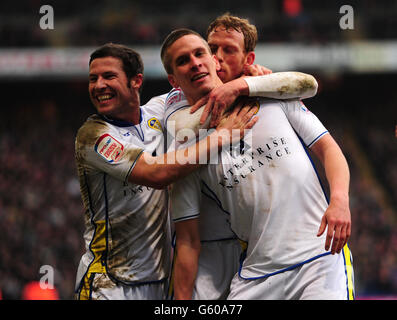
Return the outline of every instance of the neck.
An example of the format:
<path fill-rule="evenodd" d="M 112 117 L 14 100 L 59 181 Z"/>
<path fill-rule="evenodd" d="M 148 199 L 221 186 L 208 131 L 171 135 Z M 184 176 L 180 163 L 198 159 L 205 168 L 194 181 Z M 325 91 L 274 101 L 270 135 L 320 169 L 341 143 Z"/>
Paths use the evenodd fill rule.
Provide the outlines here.
<path fill-rule="evenodd" d="M 102 113 L 102 115 L 111 120 L 121 121 L 123 122 L 127 122 L 133 125 L 136 125 L 140 123 L 140 118 L 141 114 L 139 102 L 134 101 L 129 103 L 128 107 L 113 113 Z"/>
<path fill-rule="evenodd" d="M 131 100 L 130 100 L 128 104 L 128 108 L 124 110 L 123 114 L 120 114 L 122 120 L 130 122 L 135 125 L 139 124 L 140 122 L 140 117 L 141 113 L 140 108 L 140 98 L 138 93 L 137 95 L 133 96 Z"/>
<path fill-rule="evenodd" d="M 132 122 L 135 125 L 140 123 L 140 117 L 141 113 L 140 108 L 140 97 L 138 92 L 131 100 L 129 103 L 129 107 L 130 112 L 128 112 L 128 121 Z"/>
<path fill-rule="evenodd" d="M 140 115 L 141 117 L 140 107 L 138 103 L 137 107 L 133 107 L 133 109 L 132 111 L 129 115 L 129 121 L 135 125 L 139 124 L 140 122 Z"/>

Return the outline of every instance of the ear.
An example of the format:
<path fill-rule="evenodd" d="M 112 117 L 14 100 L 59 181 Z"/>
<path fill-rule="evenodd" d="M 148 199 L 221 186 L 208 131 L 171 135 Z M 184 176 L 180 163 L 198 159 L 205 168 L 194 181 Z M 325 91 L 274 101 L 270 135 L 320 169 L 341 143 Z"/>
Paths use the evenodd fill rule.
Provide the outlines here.
<path fill-rule="evenodd" d="M 168 77 L 167 75 L 169 83 L 175 88 L 178 88 L 179 86 L 179 85 L 174 75 L 170 74 L 168 74 Z"/>
<path fill-rule="evenodd" d="M 248 65 L 252 65 L 254 63 L 255 59 L 255 52 L 253 51 L 251 51 L 247 53 L 246 58 L 246 64 Z"/>
<path fill-rule="evenodd" d="M 143 81 L 143 74 L 140 73 L 138 74 L 132 78 L 131 78 L 130 82 L 131 88 L 133 88 L 139 90 L 142 85 Z"/>

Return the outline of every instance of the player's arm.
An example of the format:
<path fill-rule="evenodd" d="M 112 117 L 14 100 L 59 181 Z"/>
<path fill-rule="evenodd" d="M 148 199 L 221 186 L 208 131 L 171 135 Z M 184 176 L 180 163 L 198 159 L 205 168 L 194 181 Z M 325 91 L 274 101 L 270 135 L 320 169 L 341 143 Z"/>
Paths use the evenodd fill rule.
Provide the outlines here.
<path fill-rule="evenodd" d="M 312 97 L 316 95 L 318 87 L 318 84 L 315 78 L 311 75 L 299 72 L 279 72 L 271 74 L 254 77 L 246 77 L 242 78 L 248 83 L 249 96 L 256 96 L 280 99 L 304 99 Z"/>
<path fill-rule="evenodd" d="M 200 174 L 196 171 L 183 179 L 174 183 L 170 189 L 170 194 L 171 208 L 170 213 L 175 225 L 176 237 L 176 257 L 173 270 L 174 278 L 174 295 L 176 299 L 191 299 L 198 269 L 198 263 L 201 245 L 200 241 L 199 226 L 200 204 L 202 200 L 201 195 L 201 189 Z"/>
<path fill-rule="evenodd" d="M 192 298 L 192 295 L 198 268 L 198 263 L 201 245 L 198 225 L 199 221 L 197 218 L 177 222 L 175 223 L 176 235 L 176 258 L 174 266 L 174 296 L 176 300 L 188 300 Z"/>
<path fill-rule="evenodd" d="M 226 83 L 214 89 L 206 96 L 194 104 L 190 110 L 191 114 L 206 104 L 200 119 L 201 124 L 205 123 L 210 113 L 212 118 L 210 126 L 216 125 L 220 114 L 240 96 L 252 96 L 265 97 L 279 99 L 303 99 L 313 97 L 317 92 L 318 84 L 315 78 L 311 75 L 299 72 L 280 72 L 265 75 L 249 77 L 241 77 Z"/>
<path fill-rule="evenodd" d="M 244 136 L 246 129 L 251 129 L 258 119 L 254 115 L 258 108 L 247 105 L 242 108 L 236 108 L 220 122 L 214 132 L 210 134 L 190 147 L 169 152 L 165 154 L 153 157 L 150 153 L 143 152 L 136 162 L 134 167 L 127 181 L 137 184 L 151 187 L 161 189 L 194 171 L 208 162 L 203 163 L 202 159 L 210 159 L 212 155 L 217 154 L 222 148 L 225 143 L 228 144 L 236 139 L 240 139 Z M 241 133 L 236 136 L 236 131 Z M 178 161 L 178 159 L 183 159 L 183 161 Z"/>
<path fill-rule="evenodd" d="M 325 249 L 329 250 L 333 238 L 331 253 L 339 252 L 347 241 L 350 235 L 351 229 L 351 220 L 348 197 L 349 181 L 349 170 L 347 162 L 340 148 L 319 119 L 299 100 L 294 100 L 290 101 L 278 101 L 292 126 L 307 147 L 311 149 L 318 158 L 325 170 L 327 180 L 329 184 L 331 194 L 329 206 L 324 215 L 318 231 L 318 236 L 322 235 L 328 224 L 328 231 L 326 239 Z"/>
<path fill-rule="evenodd" d="M 347 162 L 340 148 L 331 135 L 327 134 L 317 141 L 311 148 L 314 153 L 319 159 L 324 167 L 327 180 L 330 187 L 330 202 L 328 207 L 323 216 L 318 232 L 318 236 L 322 235 L 328 226 L 325 249 L 329 250 L 332 240 L 331 254 L 339 253 L 347 242 L 351 233 L 351 215 L 349 207 L 349 187 L 350 175 Z"/>

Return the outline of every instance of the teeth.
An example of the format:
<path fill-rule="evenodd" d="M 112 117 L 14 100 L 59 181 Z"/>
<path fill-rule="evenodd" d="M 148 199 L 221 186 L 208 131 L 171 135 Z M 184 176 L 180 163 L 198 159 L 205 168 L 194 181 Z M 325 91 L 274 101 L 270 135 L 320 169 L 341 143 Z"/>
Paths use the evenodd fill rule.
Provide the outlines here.
<path fill-rule="evenodd" d="M 112 96 L 108 94 L 106 95 L 102 95 L 97 97 L 99 101 L 103 101 L 106 100 L 111 99 Z"/>
<path fill-rule="evenodd" d="M 197 75 L 192 78 L 193 81 L 200 79 L 206 76 L 207 74 L 208 73 L 204 73 Z"/>

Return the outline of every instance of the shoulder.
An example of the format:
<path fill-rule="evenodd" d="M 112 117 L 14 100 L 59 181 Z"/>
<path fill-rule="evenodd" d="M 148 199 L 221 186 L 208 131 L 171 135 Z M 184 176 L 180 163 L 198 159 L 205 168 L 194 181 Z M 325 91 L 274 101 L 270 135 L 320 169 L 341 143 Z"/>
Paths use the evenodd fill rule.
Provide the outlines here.
<path fill-rule="evenodd" d="M 187 100 L 183 92 L 180 88 L 173 88 L 168 94 L 165 103 L 166 111 L 169 115 L 169 113 L 182 107 L 185 107 L 189 105 Z"/>
<path fill-rule="evenodd" d="M 123 138 L 115 127 L 111 124 L 104 120 L 98 115 L 91 115 L 86 121 L 80 128 L 77 133 L 75 143 L 75 149 L 77 154 L 85 154 L 89 150 L 94 151 L 100 154 L 103 152 L 108 151 L 110 155 L 111 150 L 119 149 L 123 149 Z"/>
<path fill-rule="evenodd" d="M 295 112 L 305 112 L 309 113 L 308 109 L 303 102 L 299 99 L 292 99 L 284 100 L 265 98 L 260 98 L 259 102 L 261 107 L 268 106 L 277 106 L 282 109 L 285 113 Z"/>
<path fill-rule="evenodd" d="M 75 142 L 75 147 L 76 159 L 79 161 L 84 161 L 84 163 L 88 163 L 93 166 L 101 167 L 104 159 L 106 163 L 112 164 L 120 162 L 126 152 L 126 141 L 124 140 L 122 135 L 116 127 L 103 119 L 98 115 L 93 115 L 88 118 L 78 131 Z M 141 149 L 135 148 L 140 152 L 141 152 Z"/>
<path fill-rule="evenodd" d="M 165 110 L 165 102 L 167 94 L 163 94 L 163 95 L 156 96 L 152 98 L 145 104 L 141 106 L 141 110 L 142 110 L 148 113 L 161 118 L 164 116 Z"/>
<path fill-rule="evenodd" d="M 161 94 L 163 95 L 156 96 L 150 99 L 145 105 L 141 106 L 141 111 L 142 111 L 146 114 L 146 118 L 148 118 L 148 124 L 150 128 L 156 129 L 162 131 L 163 125 L 164 125 L 165 109 L 165 102 L 167 95 L 168 94 Z"/>
<path fill-rule="evenodd" d="M 166 100 L 168 93 L 164 94 L 153 97 L 144 105 L 141 107 L 146 107 L 155 105 L 158 106 L 162 106 L 164 108 Z"/>
<path fill-rule="evenodd" d="M 183 92 L 180 88 L 174 88 L 167 95 L 165 107 L 166 107 L 165 114 L 165 123 L 166 123 L 179 111 L 183 109 L 189 108 L 190 106 Z M 182 115 L 178 116 L 183 118 L 191 114 L 187 114 Z"/>
<path fill-rule="evenodd" d="M 285 100 L 277 100 L 280 104 L 282 107 L 287 108 L 292 108 L 301 109 L 302 106 L 305 107 L 304 103 L 299 99 L 287 99 Z"/>
<path fill-rule="evenodd" d="M 185 97 L 182 90 L 179 88 L 174 88 L 167 94 L 165 104 L 166 102 L 166 107 L 170 107 L 184 99 L 185 99 Z"/>
<path fill-rule="evenodd" d="M 283 106 L 284 108 L 283 103 L 285 101 L 276 99 L 259 97 L 254 97 L 256 103 L 258 107 L 260 107 L 261 110 L 266 108 L 263 107 L 274 107 L 281 108 L 282 110 Z"/>
<path fill-rule="evenodd" d="M 91 115 L 79 129 L 76 136 L 76 142 L 81 143 L 79 144 L 85 145 L 95 143 L 96 139 L 111 129 L 108 127 L 111 126 L 98 115 L 94 114 L 95 115 Z"/>

